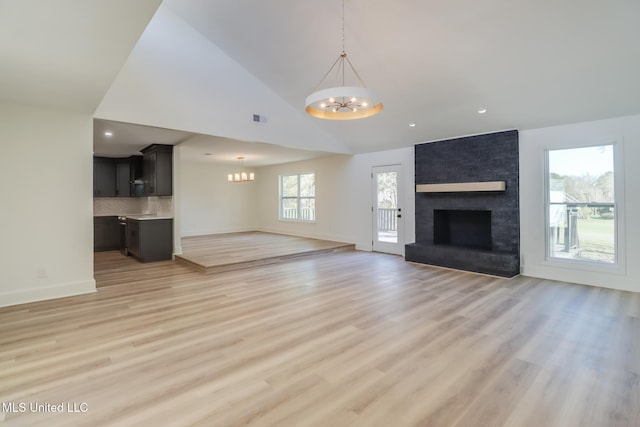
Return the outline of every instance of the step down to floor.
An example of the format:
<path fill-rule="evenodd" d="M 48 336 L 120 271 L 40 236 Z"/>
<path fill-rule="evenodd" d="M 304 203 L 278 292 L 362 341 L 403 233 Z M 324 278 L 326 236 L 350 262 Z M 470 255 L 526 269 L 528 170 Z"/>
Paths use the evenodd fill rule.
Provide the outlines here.
<path fill-rule="evenodd" d="M 176 255 L 175 258 L 179 263 L 186 265 L 196 270 L 207 274 L 211 274 L 244 269 L 262 266 L 289 262 L 295 260 L 325 255 L 331 253 L 355 251 L 355 244 L 338 244 L 334 247 L 322 249 L 312 250 L 275 256 L 268 256 L 264 258 L 228 263 L 213 265 L 206 265 L 199 263 L 193 259 L 189 259 L 188 255 Z"/>

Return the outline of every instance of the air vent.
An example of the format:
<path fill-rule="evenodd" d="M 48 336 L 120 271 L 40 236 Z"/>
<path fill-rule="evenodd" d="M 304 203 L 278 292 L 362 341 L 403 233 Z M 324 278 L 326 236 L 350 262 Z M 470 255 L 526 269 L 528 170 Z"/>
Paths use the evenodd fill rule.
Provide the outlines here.
<path fill-rule="evenodd" d="M 267 122 L 267 118 L 265 116 L 257 114 L 253 114 L 252 117 L 252 121 L 255 123 L 263 123 L 263 124 Z"/>

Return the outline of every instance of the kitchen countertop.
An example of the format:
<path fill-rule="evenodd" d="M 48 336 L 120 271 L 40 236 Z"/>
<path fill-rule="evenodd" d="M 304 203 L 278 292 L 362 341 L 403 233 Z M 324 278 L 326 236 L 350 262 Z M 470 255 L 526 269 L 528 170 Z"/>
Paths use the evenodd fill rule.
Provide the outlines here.
<path fill-rule="evenodd" d="M 142 214 L 140 215 L 126 215 L 126 218 L 137 220 L 152 220 L 169 219 L 173 219 L 173 217 L 169 215 L 162 215 L 146 214 Z"/>

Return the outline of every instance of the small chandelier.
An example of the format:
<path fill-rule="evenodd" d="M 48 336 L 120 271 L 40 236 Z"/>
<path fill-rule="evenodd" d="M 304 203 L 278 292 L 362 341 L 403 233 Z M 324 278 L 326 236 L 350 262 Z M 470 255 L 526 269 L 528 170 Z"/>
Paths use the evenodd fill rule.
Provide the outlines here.
<path fill-rule="evenodd" d="M 358 119 L 372 116 L 382 111 L 384 105 L 376 99 L 372 92 L 368 89 L 348 58 L 344 48 L 344 0 L 342 4 L 342 51 L 336 60 L 326 73 L 317 86 L 315 91 L 306 98 L 306 112 L 313 117 L 332 120 L 347 120 Z M 335 79 L 339 85 L 322 89 L 321 88 L 327 86 L 327 77 L 335 71 Z M 355 78 L 360 86 L 346 86 L 347 75 L 348 70 Z"/>
<path fill-rule="evenodd" d="M 241 182 L 254 181 L 255 177 L 253 172 L 248 173 L 243 170 L 243 161 L 246 157 L 240 157 L 236 158 L 240 161 L 240 168 L 238 172 L 230 174 L 228 174 L 227 178 L 228 182 Z"/>

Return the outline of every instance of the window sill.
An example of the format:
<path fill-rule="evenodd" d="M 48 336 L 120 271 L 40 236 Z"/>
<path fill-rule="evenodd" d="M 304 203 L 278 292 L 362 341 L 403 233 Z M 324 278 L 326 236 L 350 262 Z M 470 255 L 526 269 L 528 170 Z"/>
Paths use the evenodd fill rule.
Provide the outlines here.
<path fill-rule="evenodd" d="M 587 261 L 556 258 L 546 258 L 543 262 L 543 264 L 549 267 L 568 269 L 598 273 L 619 275 L 624 276 L 626 270 L 623 262 L 619 262 L 612 264 L 601 263 L 596 261 Z"/>
<path fill-rule="evenodd" d="M 290 219 L 279 218 L 279 221 L 282 222 L 297 223 L 310 224 L 314 224 L 317 222 L 314 220 L 312 221 L 308 220 Z"/>

